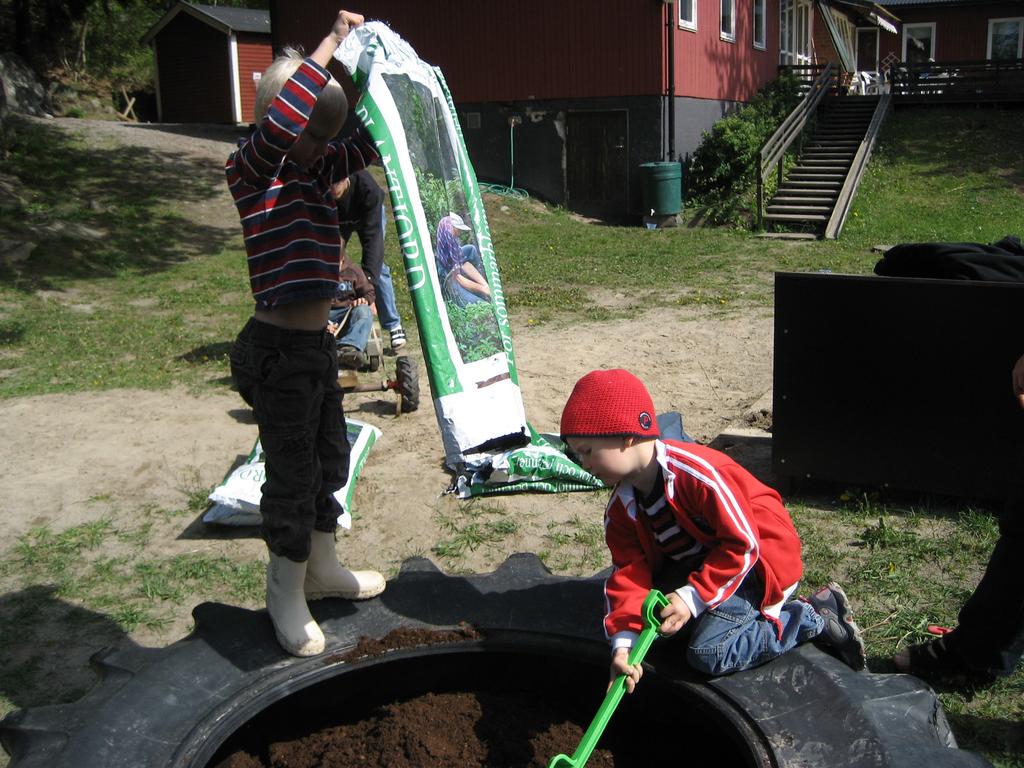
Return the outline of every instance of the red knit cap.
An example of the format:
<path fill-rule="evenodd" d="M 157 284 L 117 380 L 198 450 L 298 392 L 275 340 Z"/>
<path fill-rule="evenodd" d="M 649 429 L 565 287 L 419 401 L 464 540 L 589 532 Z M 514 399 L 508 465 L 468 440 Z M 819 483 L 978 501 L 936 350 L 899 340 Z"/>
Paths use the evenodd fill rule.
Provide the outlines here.
<path fill-rule="evenodd" d="M 652 400 L 644 384 L 634 375 L 623 369 L 593 371 L 582 377 L 576 384 L 563 410 L 560 427 L 562 438 L 577 437 L 596 437 L 633 436 L 643 438 L 656 438 L 660 436 Z"/>

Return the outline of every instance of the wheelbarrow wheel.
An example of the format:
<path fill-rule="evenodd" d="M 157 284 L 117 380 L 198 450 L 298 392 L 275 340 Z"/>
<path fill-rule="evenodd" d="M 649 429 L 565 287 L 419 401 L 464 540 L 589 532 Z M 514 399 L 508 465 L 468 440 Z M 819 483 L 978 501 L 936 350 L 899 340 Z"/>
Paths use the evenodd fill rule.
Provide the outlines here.
<path fill-rule="evenodd" d="M 396 368 L 397 390 L 400 398 L 401 412 L 411 412 L 418 409 L 420 396 L 418 375 L 414 362 L 407 356 L 399 356 L 396 360 Z"/>

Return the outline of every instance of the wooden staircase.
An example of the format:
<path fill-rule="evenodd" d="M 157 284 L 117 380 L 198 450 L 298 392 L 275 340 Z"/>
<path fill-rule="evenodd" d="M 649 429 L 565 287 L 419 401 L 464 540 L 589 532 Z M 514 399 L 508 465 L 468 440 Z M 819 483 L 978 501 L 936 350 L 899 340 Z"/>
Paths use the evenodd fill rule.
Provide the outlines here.
<path fill-rule="evenodd" d="M 796 165 L 789 172 L 765 207 L 764 220 L 770 225 L 781 224 L 800 230 L 813 230 L 819 234 L 823 233 L 835 210 L 860 148 L 867 136 L 879 103 L 880 96 L 833 96 L 826 99 L 812 134 L 800 153 Z"/>

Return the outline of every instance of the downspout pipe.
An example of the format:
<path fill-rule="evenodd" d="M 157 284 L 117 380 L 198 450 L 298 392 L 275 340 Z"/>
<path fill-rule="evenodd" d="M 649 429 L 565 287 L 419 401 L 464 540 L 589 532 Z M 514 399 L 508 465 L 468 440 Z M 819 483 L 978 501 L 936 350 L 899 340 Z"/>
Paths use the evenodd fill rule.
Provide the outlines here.
<path fill-rule="evenodd" d="M 668 161 L 676 161 L 675 112 L 674 106 L 675 88 L 675 56 L 674 51 L 675 29 L 675 19 L 674 4 L 672 0 L 665 3 L 667 20 L 667 98 L 668 120 Z"/>

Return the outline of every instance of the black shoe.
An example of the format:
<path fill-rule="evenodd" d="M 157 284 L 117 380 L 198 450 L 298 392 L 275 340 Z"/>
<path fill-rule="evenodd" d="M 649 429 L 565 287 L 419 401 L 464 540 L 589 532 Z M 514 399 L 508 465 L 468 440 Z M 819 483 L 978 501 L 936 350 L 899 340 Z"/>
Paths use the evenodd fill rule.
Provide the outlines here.
<path fill-rule="evenodd" d="M 950 645 L 944 636 L 927 642 L 906 647 L 900 650 L 892 659 L 894 666 L 900 672 L 931 680 L 939 680 L 950 684 L 954 687 L 986 687 L 991 685 L 998 679 L 993 674 L 972 669 L 968 664 Z"/>
<path fill-rule="evenodd" d="M 840 586 L 833 581 L 821 588 L 806 599 L 824 621 L 824 629 L 814 641 L 858 672 L 866 667 L 864 644 L 860 630 L 854 622 L 849 600 Z"/>
<path fill-rule="evenodd" d="M 355 347 L 348 345 L 342 345 L 338 347 L 337 353 L 339 368 L 353 370 L 357 370 L 365 364 L 365 355 Z"/>

